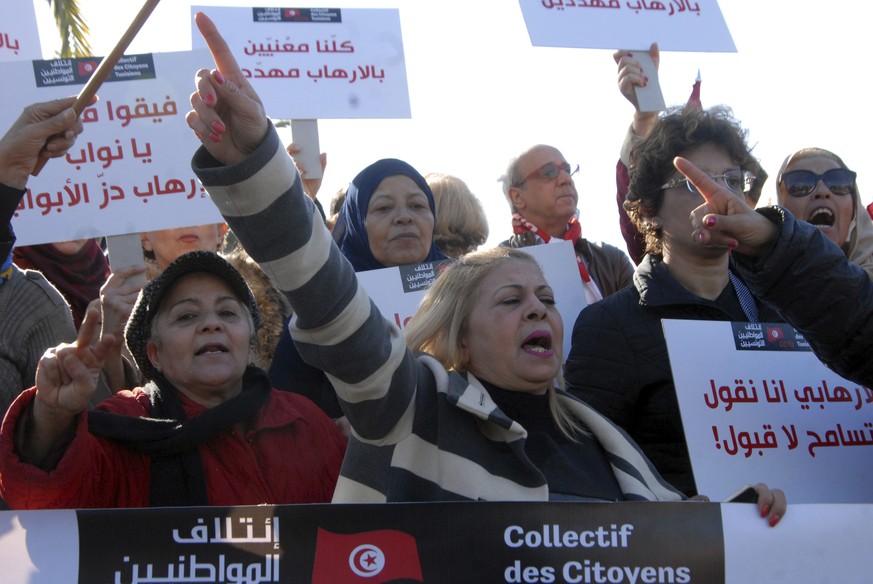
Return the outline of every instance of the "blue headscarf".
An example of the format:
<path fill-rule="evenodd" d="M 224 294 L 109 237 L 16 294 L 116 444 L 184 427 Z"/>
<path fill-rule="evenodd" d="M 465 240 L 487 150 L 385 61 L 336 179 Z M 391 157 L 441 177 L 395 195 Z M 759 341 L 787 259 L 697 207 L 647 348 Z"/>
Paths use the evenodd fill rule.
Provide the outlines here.
<path fill-rule="evenodd" d="M 338 218 L 333 229 L 333 236 L 341 251 L 351 263 L 355 271 L 361 272 L 386 267 L 374 257 L 370 248 L 365 221 L 370 200 L 377 187 L 385 178 L 396 175 L 406 176 L 413 180 L 426 196 L 432 214 L 436 217 L 433 193 L 422 175 L 406 162 L 396 159 L 382 159 L 370 165 L 358 174 L 348 188 L 345 200 L 340 210 Z M 448 259 L 432 240 L 428 255 L 422 262 L 438 261 Z"/>

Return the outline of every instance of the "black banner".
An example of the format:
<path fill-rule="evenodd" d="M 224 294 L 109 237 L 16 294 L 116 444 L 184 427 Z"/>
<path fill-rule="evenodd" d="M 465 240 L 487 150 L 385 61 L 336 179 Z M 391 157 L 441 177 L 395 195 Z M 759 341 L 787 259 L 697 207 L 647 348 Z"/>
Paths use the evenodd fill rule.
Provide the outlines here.
<path fill-rule="evenodd" d="M 78 581 L 83 584 L 168 582 L 285 583 L 311 582 L 315 584 L 408 582 L 459 583 L 724 583 L 725 564 L 720 505 L 701 503 L 626 503 L 620 504 L 536 503 L 423 503 L 380 505 L 320 505 L 77 511 L 80 552 Z"/>

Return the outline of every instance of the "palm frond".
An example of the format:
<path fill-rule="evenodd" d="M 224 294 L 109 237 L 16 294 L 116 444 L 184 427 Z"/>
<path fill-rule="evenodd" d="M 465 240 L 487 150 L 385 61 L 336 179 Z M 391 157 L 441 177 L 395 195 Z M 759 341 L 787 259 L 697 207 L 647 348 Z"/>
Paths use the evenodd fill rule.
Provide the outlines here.
<path fill-rule="evenodd" d="M 88 38 L 89 30 L 82 15 L 78 0 L 47 0 L 52 7 L 56 23 L 61 36 L 62 44 L 59 57 L 82 57 L 91 56 L 91 48 Z"/>

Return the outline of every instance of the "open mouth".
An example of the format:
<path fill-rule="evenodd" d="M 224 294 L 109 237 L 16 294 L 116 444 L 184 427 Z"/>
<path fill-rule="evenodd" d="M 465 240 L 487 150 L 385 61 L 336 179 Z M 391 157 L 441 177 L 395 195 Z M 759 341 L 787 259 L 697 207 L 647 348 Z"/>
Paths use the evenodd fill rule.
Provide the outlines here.
<path fill-rule="evenodd" d="M 224 346 L 220 344 L 209 344 L 200 348 L 194 355 L 197 356 L 212 354 L 227 353 L 228 349 Z"/>
<path fill-rule="evenodd" d="M 830 227 L 834 225 L 836 219 L 834 213 L 828 208 L 821 207 L 814 210 L 807 219 L 807 222 L 817 227 Z"/>
<path fill-rule="evenodd" d="M 524 341 L 521 348 L 527 352 L 546 355 L 551 353 L 552 343 L 551 335 L 542 331 L 537 331 L 528 336 Z"/>

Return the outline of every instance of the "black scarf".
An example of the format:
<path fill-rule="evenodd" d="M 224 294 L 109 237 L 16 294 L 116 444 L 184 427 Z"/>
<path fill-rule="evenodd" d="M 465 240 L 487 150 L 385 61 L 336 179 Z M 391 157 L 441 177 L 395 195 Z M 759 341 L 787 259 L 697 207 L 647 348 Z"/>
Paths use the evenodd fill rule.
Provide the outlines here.
<path fill-rule="evenodd" d="M 236 396 L 212 408 L 207 409 L 191 421 L 186 418 L 176 388 L 158 372 L 153 372 L 153 380 L 143 388 L 150 400 L 150 417 L 139 418 L 98 411 L 89 411 L 89 430 L 92 434 L 116 441 L 138 452 L 151 457 L 150 507 L 179 506 L 208 506 L 204 469 L 197 446 L 221 432 L 229 430 L 237 423 L 253 417 L 268 400 L 272 388 L 265 371 L 250 365 L 243 376 L 243 390 Z"/>

